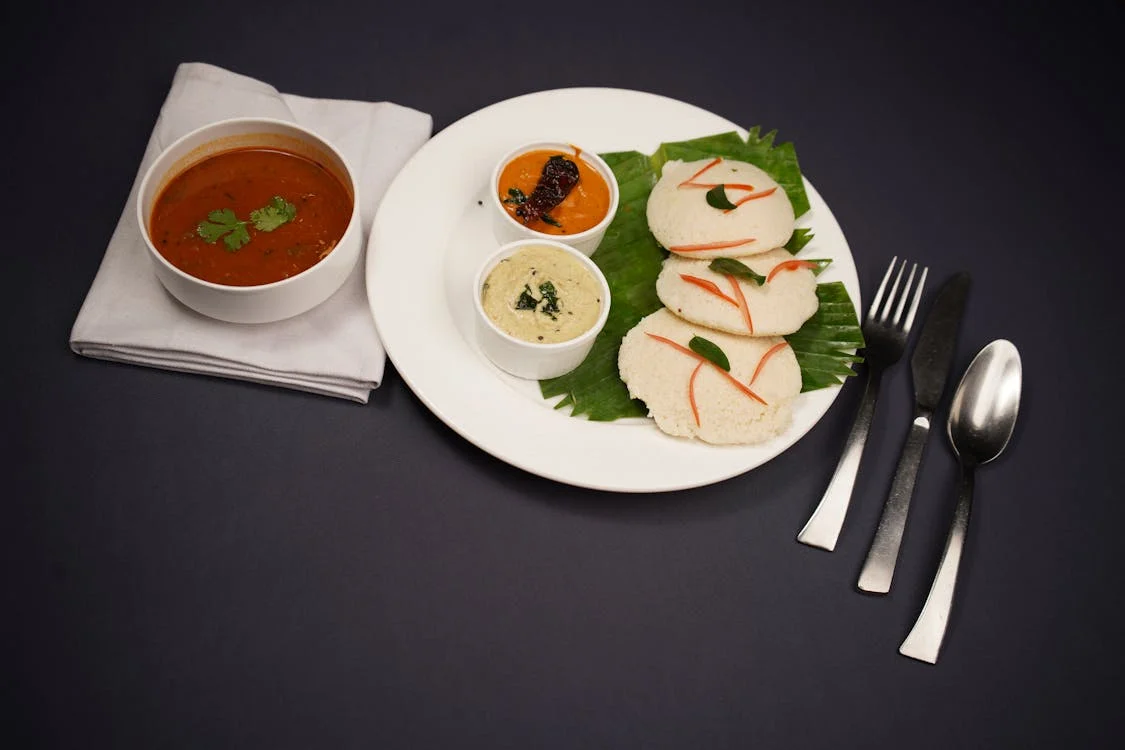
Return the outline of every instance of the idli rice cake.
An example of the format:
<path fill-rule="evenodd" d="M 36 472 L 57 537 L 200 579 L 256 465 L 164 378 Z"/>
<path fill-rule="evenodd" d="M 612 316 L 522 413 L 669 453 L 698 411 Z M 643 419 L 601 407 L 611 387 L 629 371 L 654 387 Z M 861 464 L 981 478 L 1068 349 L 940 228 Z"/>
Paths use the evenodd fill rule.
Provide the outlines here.
<path fill-rule="evenodd" d="M 707 329 L 684 321 L 663 307 L 640 321 L 622 340 L 618 362 L 621 379 L 626 383 L 631 397 L 643 400 L 659 428 L 670 435 L 697 438 L 713 444 L 748 444 L 764 442 L 783 432 L 791 422 L 791 403 L 802 387 L 801 371 L 791 347 L 780 337 L 744 337 Z M 729 360 L 729 373 L 688 348 L 694 336 L 701 336 L 719 347 Z"/>
<path fill-rule="evenodd" d="M 735 334 L 758 336 L 786 335 L 796 331 L 818 310 L 817 283 L 814 273 L 784 249 L 777 249 L 760 255 L 742 257 L 738 260 L 757 274 L 767 277 L 774 274 L 766 284 L 759 285 L 755 281 L 717 273 L 709 269 L 711 261 L 690 259 L 674 254 L 666 259 L 656 283 L 657 296 L 665 306 L 688 321 Z"/>
<path fill-rule="evenodd" d="M 670 251 L 695 258 L 732 257 L 763 253 L 783 246 L 792 235 L 795 218 L 793 208 L 784 190 L 764 170 L 745 162 L 716 158 L 689 162 L 674 160 L 665 163 L 659 180 L 651 192 L 646 210 L 649 228 L 659 243 Z M 721 183 L 733 209 L 716 208 L 708 203 L 707 193 Z"/>

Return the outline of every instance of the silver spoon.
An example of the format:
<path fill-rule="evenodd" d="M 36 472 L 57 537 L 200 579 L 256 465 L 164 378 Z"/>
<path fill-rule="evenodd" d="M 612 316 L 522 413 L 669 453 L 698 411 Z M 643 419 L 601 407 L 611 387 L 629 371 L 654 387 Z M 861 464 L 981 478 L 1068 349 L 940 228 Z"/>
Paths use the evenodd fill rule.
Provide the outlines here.
<path fill-rule="evenodd" d="M 1019 353 L 1012 343 L 1002 339 L 991 342 L 978 353 L 966 370 L 958 386 L 951 404 L 948 422 L 948 435 L 962 469 L 957 506 L 935 578 L 918 619 L 899 649 L 902 655 L 936 664 L 948 622 L 971 506 L 975 468 L 998 457 L 1009 442 L 1017 417 L 1021 393 L 1022 369 Z"/>

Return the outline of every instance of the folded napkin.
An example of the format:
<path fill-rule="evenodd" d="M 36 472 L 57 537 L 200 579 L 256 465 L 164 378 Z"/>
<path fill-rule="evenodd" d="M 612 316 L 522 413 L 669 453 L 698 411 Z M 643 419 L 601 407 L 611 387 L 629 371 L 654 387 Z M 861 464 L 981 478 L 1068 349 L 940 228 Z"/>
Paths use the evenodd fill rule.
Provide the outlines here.
<path fill-rule="evenodd" d="M 360 211 L 364 237 L 368 235 L 375 210 L 392 178 L 432 133 L 431 116 L 393 103 L 314 99 L 281 93 L 265 83 L 203 63 L 180 64 L 153 131 L 128 199 L 70 335 L 70 347 L 80 355 L 169 369 L 254 381 L 366 402 L 383 375 L 386 360 L 366 299 L 363 255 L 339 292 L 313 310 L 285 321 L 255 325 L 225 323 L 198 314 L 168 294 L 154 274 L 135 216 L 135 201 L 143 173 L 165 147 L 184 134 L 203 125 L 229 117 L 260 116 L 293 121 L 316 132 L 339 149 L 351 165 L 362 188 Z"/>

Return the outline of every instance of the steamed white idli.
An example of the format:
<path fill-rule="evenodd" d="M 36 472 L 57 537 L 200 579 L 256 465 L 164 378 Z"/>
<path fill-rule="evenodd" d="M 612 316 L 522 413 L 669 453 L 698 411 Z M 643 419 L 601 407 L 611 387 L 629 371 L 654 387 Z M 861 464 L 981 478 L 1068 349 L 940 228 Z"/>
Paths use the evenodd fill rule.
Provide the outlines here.
<path fill-rule="evenodd" d="M 709 269 L 710 261 L 690 259 L 673 254 L 666 259 L 656 283 L 656 291 L 662 303 L 679 316 L 689 321 L 731 333 L 758 336 L 786 335 L 796 331 L 818 310 L 817 281 L 811 269 L 778 267 L 785 263 L 793 264 L 794 257 L 782 248 L 759 255 L 743 257 L 738 260 L 759 275 L 767 276 L 777 268 L 777 274 L 761 287 L 752 280 L 724 276 Z M 749 314 L 750 326 L 746 321 L 740 300 L 732 287 L 734 283 L 738 284 Z"/>
<path fill-rule="evenodd" d="M 758 254 L 783 246 L 789 239 L 794 229 L 794 211 L 785 191 L 764 171 L 748 163 L 724 159 L 706 159 L 692 162 L 670 161 L 664 164 L 661 177 L 651 192 L 646 211 L 649 228 L 659 243 L 670 251 L 695 258 L 730 257 Z M 726 197 L 738 207 L 730 211 L 713 207 L 706 200 L 707 191 L 719 184 L 725 185 Z"/>
<path fill-rule="evenodd" d="M 791 421 L 791 401 L 801 390 L 801 373 L 793 350 L 779 337 L 749 337 L 732 335 L 690 324 L 663 308 L 641 320 L 623 339 L 618 360 L 620 374 L 632 397 L 643 400 L 660 429 L 671 435 L 699 438 L 714 444 L 746 444 L 763 442 L 783 432 Z M 689 349 L 689 341 L 698 335 L 717 345 L 730 361 L 729 373 L 701 359 Z M 756 395 L 761 401 L 748 394 L 745 389 Z M 697 407 L 693 411 L 692 394 Z"/>

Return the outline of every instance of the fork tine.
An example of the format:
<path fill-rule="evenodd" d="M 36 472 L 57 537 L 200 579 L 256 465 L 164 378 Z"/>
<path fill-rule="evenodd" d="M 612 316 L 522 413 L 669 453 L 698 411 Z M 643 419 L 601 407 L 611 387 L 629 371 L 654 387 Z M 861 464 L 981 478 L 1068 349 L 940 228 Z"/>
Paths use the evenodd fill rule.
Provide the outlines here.
<path fill-rule="evenodd" d="M 877 291 L 870 307 L 867 318 L 869 320 L 873 320 L 877 313 L 885 288 L 897 261 L 897 256 L 894 256 L 892 259 Z"/>
<path fill-rule="evenodd" d="M 928 271 L 928 267 L 923 267 L 921 276 L 909 311 L 903 327 L 905 332 L 909 333 L 919 305 Z"/>
<path fill-rule="evenodd" d="M 915 262 L 912 266 L 904 287 L 892 321 L 893 325 L 898 325 L 905 307 L 917 269 L 917 265 Z"/>
<path fill-rule="evenodd" d="M 879 322 L 886 322 L 895 298 L 907 261 L 904 259 L 901 266 L 889 291 L 881 313 L 879 317 Z"/>

